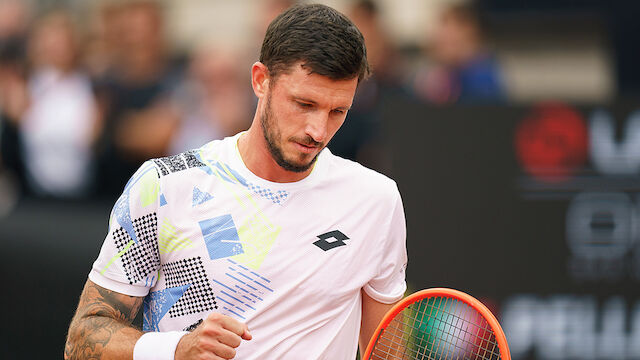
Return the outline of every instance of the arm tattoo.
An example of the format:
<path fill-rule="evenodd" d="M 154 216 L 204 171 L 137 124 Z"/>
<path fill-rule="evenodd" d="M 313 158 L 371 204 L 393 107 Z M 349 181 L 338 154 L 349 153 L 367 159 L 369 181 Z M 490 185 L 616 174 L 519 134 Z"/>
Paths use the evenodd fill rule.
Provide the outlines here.
<path fill-rule="evenodd" d="M 142 304 L 143 298 L 125 295 L 105 289 L 89 281 L 85 285 L 75 316 L 71 323 L 65 347 L 65 359 L 102 359 L 105 350 L 109 345 L 114 335 L 124 329 L 133 327 L 131 324 Z"/>

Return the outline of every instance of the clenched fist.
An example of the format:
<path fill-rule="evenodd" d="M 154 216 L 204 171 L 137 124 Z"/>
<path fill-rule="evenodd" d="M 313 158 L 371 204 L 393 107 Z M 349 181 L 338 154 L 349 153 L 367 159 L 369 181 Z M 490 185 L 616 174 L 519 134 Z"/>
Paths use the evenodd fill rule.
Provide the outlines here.
<path fill-rule="evenodd" d="M 236 351 L 235 349 L 240 345 L 242 340 L 251 340 L 252 336 L 249 332 L 247 325 L 227 316 L 217 313 L 211 313 L 194 331 L 182 337 L 176 349 L 175 356 L 175 360 L 184 360 L 189 359 L 208 360 L 231 359 L 235 357 Z"/>

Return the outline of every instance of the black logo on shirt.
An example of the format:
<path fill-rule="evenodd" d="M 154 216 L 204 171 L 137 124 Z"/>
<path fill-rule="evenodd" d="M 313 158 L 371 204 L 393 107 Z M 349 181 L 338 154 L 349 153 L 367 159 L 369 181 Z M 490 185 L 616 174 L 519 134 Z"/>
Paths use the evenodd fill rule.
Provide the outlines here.
<path fill-rule="evenodd" d="M 325 251 L 332 249 L 337 247 L 347 245 L 344 241 L 350 239 L 346 235 L 341 232 L 337 230 L 335 230 L 316 236 L 320 239 L 312 243 Z M 333 241 L 327 241 L 332 238 L 336 240 Z"/>

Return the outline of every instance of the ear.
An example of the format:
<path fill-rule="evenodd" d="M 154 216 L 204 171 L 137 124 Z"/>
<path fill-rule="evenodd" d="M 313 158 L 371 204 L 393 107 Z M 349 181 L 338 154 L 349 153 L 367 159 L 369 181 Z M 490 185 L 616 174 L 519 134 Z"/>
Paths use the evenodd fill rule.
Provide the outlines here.
<path fill-rule="evenodd" d="M 269 85 L 269 73 L 268 68 L 262 62 L 257 62 L 252 65 L 251 71 L 252 85 L 255 95 L 260 99 L 264 97 L 268 93 Z"/>

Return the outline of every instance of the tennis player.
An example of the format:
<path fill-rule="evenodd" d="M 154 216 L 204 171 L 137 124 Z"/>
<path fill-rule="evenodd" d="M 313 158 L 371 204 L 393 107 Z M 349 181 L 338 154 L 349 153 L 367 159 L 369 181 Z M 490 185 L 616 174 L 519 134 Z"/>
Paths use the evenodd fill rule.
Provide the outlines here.
<path fill-rule="evenodd" d="M 406 234 L 402 202 L 395 181 L 355 163 L 335 156 L 325 147 L 345 120 L 358 84 L 369 72 L 362 33 L 342 14 L 324 5 L 299 5 L 286 10 L 269 25 L 259 59 L 251 68 L 252 85 L 259 102 L 249 130 L 178 155 L 147 161 L 131 178 L 111 212 L 108 234 L 83 291 L 68 334 L 65 352 L 66 359 L 288 359 L 355 359 L 359 343 L 363 351 L 383 314 L 405 294 Z M 136 329 L 130 324 L 142 306 L 143 330 Z"/>

